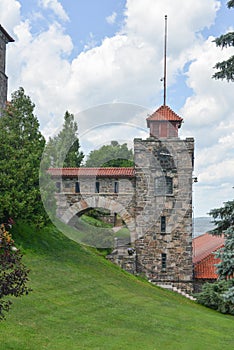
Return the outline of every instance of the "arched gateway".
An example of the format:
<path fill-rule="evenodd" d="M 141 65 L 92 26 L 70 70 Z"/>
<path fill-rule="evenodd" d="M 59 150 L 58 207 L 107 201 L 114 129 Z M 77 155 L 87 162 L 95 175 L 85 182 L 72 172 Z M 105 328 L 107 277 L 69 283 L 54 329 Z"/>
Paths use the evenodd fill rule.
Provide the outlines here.
<path fill-rule="evenodd" d="M 56 194 L 58 216 L 67 224 L 75 214 L 82 212 L 88 208 L 95 208 L 99 207 L 108 209 L 113 213 L 118 213 L 123 219 L 131 231 L 131 241 L 136 253 L 127 260 L 128 254 L 127 250 L 117 249 L 109 259 L 134 273 L 143 273 L 151 280 L 158 284 L 167 284 L 178 287 L 188 292 L 193 290 L 192 238 L 192 181 L 194 145 L 193 137 L 182 140 L 178 137 L 178 131 L 183 120 L 165 104 L 147 118 L 147 125 L 150 129 L 150 137 L 145 140 L 141 139 L 134 139 L 134 160 L 135 166 L 131 168 L 76 168 L 48 169 L 56 184 L 59 193 Z"/>

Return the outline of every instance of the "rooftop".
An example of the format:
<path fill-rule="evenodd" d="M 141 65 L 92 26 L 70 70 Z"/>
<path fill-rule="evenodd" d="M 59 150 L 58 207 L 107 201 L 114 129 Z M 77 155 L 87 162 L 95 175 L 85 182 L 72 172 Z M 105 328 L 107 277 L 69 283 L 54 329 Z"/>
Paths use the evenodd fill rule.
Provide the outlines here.
<path fill-rule="evenodd" d="M 74 177 L 82 176 L 85 177 L 133 177 L 135 176 L 135 172 L 133 167 L 107 167 L 99 168 L 95 167 L 91 168 L 82 167 L 78 168 L 50 168 L 48 169 L 48 173 L 53 176 Z"/>
<path fill-rule="evenodd" d="M 193 239 L 193 248 L 194 256 L 193 260 L 194 264 L 195 264 L 206 258 L 206 257 L 220 248 L 224 245 L 224 237 L 222 236 L 214 236 L 208 233 L 199 236 Z"/>
<path fill-rule="evenodd" d="M 183 119 L 178 115 L 169 107 L 165 105 L 163 105 L 159 108 L 151 115 L 146 119 L 148 123 L 148 121 L 164 121 L 162 120 L 169 121 L 177 121 L 181 123 L 182 123 Z"/>

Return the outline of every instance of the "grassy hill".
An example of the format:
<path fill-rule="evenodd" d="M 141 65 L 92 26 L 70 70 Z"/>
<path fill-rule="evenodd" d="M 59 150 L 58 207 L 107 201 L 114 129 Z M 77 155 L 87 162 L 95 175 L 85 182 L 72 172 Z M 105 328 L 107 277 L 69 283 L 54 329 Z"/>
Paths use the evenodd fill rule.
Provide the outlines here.
<path fill-rule="evenodd" d="M 13 306 L 5 321 L 1 322 L 0 343 L 0 349 L 5 350 L 77 350 L 82 349 L 103 350 L 142 349 L 146 350 L 183 349 L 197 350 L 234 349 L 233 331 L 234 323 L 234 317 L 220 314 L 212 310 L 203 307 L 178 295 L 151 285 L 147 282 L 136 278 L 122 271 L 89 248 L 84 247 L 62 235 L 52 226 L 40 231 L 19 224 L 14 229 L 14 236 L 16 243 L 24 253 L 24 262 L 31 269 L 30 276 L 30 286 L 34 289 L 29 295 L 13 300 Z"/>

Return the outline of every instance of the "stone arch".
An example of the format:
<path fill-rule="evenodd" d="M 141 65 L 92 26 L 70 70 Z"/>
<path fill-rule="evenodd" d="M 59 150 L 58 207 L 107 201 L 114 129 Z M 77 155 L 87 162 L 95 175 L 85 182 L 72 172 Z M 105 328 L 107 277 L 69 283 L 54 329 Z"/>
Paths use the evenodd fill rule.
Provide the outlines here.
<path fill-rule="evenodd" d="M 102 208 L 110 210 L 110 212 L 119 214 L 124 221 L 130 232 L 131 243 L 135 242 L 136 238 L 135 221 L 134 217 L 130 214 L 122 204 L 118 202 L 103 196 L 97 196 L 93 197 L 82 199 L 71 206 L 67 209 L 60 219 L 62 221 L 67 224 L 68 224 L 71 219 L 76 215 L 85 211 L 92 208 Z"/>

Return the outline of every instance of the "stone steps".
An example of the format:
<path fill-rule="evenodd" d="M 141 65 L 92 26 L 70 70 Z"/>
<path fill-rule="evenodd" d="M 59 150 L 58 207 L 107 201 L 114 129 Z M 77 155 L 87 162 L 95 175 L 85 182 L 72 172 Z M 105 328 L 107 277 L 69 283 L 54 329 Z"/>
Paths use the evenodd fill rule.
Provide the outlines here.
<path fill-rule="evenodd" d="M 197 299 L 192 296 L 188 294 L 180 289 L 177 288 L 170 284 L 160 283 L 154 282 L 150 280 L 149 281 L 149 282 L 162 288 L 170 290 L 179 294 L 193 301 L 197 301 L 195 300 Z"/>

